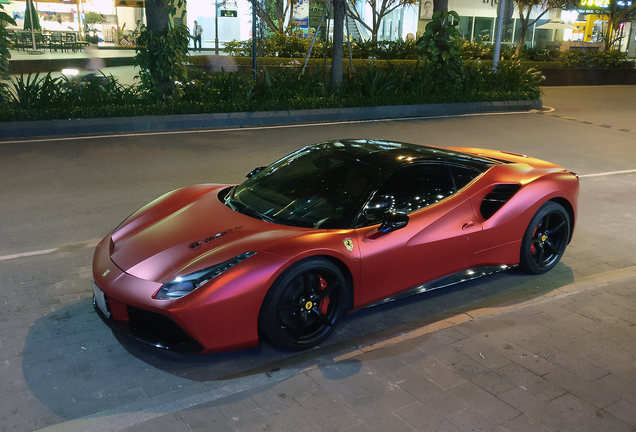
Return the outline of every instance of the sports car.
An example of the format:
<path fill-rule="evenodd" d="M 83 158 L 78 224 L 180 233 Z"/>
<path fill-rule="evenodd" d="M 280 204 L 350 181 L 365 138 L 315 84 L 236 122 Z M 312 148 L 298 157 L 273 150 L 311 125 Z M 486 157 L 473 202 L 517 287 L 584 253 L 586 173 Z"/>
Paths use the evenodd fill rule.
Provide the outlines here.
<path fill-rule="evenodd" d="M 131 215 L 97 245 L 93 262 L 94 308 L 109 325 L 147 343 L 167 349 L 215 352 L 257 345 L 262 337 L 284 351 L 307 349 L 323 342 L 334 330 L 345 313 L 407 295 L 419 293 L 515 267 L 536 275 L 556 267 L 573 235 L 576 218 L 579 183 L 577 175 L 554 164 L 519 154 L 472 148 L 446 148 L 373 140 L 349 140 L 328 141 L 302 148 L 267 166 L 254 169 L 240 185 L 204 184 L 182 188 L 163 195 Z"/>

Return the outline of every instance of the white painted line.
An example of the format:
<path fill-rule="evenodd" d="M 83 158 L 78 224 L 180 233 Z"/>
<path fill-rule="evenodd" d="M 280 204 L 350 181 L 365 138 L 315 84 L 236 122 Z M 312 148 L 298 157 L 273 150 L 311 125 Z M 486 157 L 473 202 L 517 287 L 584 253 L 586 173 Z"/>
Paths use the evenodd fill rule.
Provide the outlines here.
<path fill-rule="evenodd" d="M 35 256 L 48 254 L 54 252 L 58 250 L 58 248 L 54 248 L 56 249 L 51 249 L 35 251 L 16 254 L 10 255 L 0 256 L 0 261 L 2 261 L 14 259 L 18 258 Z"/>
<path fill-rule="evenodd" d="M 457 115 L 393 118 L 364 120 L 326 122 L 263 126 L 250 126 L 227 128 L 203 129 L 173 131 L 153 132 L 145 132 L 118 134 L 78 136 L 57 138 L 50 138 L 28 139 L 8 141 L 0 141 L 0 145 L 5 144 L 28 143 L 83 140 L 92 139 L 99 139 L 129 137 L 170 135 L 185 134 L 216 133 L 223 132 L 247 131 L 277 129 L 330 126 L 344 124 L 356 124 L 378 122 L 403 121 L 466 117 L 496 115 L 527 114 L 532 113 L 528 111 L 522 111 L 520 112 L 506 112 L 484 113 L 461 114 Z"/>
<path fill-rule="evenodd" d="M 633 170 L 628 170 L 616 171 L 601 173 L 593 174 L 589 174 L 579 175 L 579 178 L 583 178 L 598 177 L 614 175 L 636 173 L 636 169 L 631 169 Z"/>

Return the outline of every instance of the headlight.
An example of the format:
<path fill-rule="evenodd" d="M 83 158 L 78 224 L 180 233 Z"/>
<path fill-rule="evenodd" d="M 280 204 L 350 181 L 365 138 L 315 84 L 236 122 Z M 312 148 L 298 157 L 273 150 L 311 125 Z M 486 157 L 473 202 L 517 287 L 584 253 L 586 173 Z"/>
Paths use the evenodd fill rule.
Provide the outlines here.
<path fill-rule="evenodd" d="M 229 260 L 222 263 L 190 274 L 176 279 L 163 285 L 159 291 L 155 294 L 155 299 L 176 299 L 185 296 L 236 265 L 248 258 L 256 254 L 256 252 L 245 252 Z"/>

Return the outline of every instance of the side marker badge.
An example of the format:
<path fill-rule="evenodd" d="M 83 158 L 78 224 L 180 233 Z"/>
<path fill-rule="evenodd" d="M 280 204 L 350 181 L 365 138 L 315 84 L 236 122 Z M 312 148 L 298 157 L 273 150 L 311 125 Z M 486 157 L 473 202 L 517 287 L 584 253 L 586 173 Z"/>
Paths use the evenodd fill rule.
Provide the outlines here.
<path fill-rule="evenodd" d="M 106 276 L 110 273 L 110 269 L 106 270 L 102 275 L 102 277 L 105 277 Z"/>
<path fill-rule="evenodd" d="M 344 239 L 343 242 L 345 247 L 349 252 L 353 252 L 354 246 L 353 242 L 352 242 L 351 238 L 346 238 L 348 239 Z"/>

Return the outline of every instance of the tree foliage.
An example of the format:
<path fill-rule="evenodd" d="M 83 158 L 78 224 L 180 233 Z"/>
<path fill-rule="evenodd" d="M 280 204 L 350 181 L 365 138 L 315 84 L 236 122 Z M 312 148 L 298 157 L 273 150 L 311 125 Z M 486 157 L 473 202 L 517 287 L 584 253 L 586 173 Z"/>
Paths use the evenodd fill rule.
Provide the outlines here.
<path fill-rule="evenodd" d="M 102 15 L 98 13 L 90 11 L 89 11 L 85 13 L 85 20 L 86 24 L 100 24 L 104 22 L 104 19 Z"/>
<path fill-rule="evenodd" d="M 15 21 L 5 12 L 3 7 L 0 3 L 0 102 L 4 102 L 5 98 L 6 85 L 2 80 L 8 77 L 9 60 L 11 56 L 9 49 L 12 45 L 6 26 L 9 24 L 16 25 Z"/>
<path fill-rule="evenodd" d="M 182 96 L 182 88 L 176 84 L 185 82 L 187 78 L 187 54 L 189 38 L 187 28 L 183 25 L 160 32 L 152 32 L 145 25 L 141 25 L 140 32 L 137 38 L 137 43 L 135 63 L 140 68 L 138 76 L 144 89 L 158 100 L 168 99 L 173 100 Z"/>
<path fill-rule="evenodd" d="M 465 70 L 465 66 L 461 56 L 461 36 L 457 28 L 460 22 L 458 13 L 454 11 L 443 12 L 435 11 L 431 20 L 426 26 L 424 34 L 417 40 L 423 59 L 434 71 L 434 84 L 438 87 L 447 91 L 456 91 L 460 88 Z"/>
<path fill-rule="evenodd" d="M 291 12 L 294 4 L 294 0 L 248 0 L 256 10 L 258 17 L 263 20 L 269 29 L 274 33 L 281 34 L 288 32 L 294 25 Z"/>
<path fill-rule="evenodd" d="M 604 36 L 604 42 L 606 50 L 614 49 L 620 42 L 623 36 L 622 31 L 621 24 L 636 20 L 636 3 L 632 2 L 628 6 L 627 2 L 615 0 L 608 0 L 608 7 L 602 10 L 602 14 L 608 17 L 608 24 Z"/>
<path fill-rule="evenodd" d="M 170 20 L 183 5 L 185 0 L 147 0 L 145 4 L 147 24 L 138 23 L 141 31 L 136 40 L 136 49 L 135 64 L 140 67 L 139 78 L 144 89 L 159 100 L 179 98 L 182 94 L 182 89 L 175 83 L 185 81 L 187 77 L 187 69 L 185 65 L 187 58 L 189 35 L 187 29 L 184 25 L 172 28 Z"/>
<path fill-rule="evenodd" d="M 580 0 L 514 0 L 514 2 L 517 7 L 519 14 L 519 19 L 520 29 L 518 42 L 516 48 L 516 56 L 520 55 L 521 51 L 525 45 L 525 37 L 529 28 L 531 27 L 552 9 L 560 8 L 563 9 L 574 9 L 578 4 Z M 536 14 L 535 18 L 531 20 L 530 15 L 533 10 L 535 10 Z"/>
<path fill-rule="evenodd" d="M 420 0 L 348 0 L 347 9 L 347 15 L 351 18 L 357 21 L 370 32 L 372 43 L 375 45 L 378 41 L 378 33 L 381 27 L 383 18 L 398 8 L 409 5 L 417 5 Z M 356 6 L 363 2 L 367 4 L 372 12 L 372 16 L 371 23 L 367 23 L 360 15 L 357 11 Z"/>

